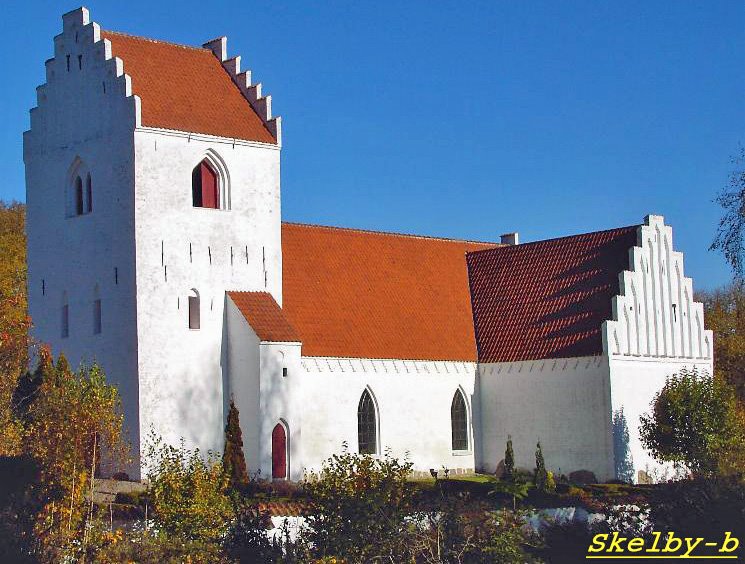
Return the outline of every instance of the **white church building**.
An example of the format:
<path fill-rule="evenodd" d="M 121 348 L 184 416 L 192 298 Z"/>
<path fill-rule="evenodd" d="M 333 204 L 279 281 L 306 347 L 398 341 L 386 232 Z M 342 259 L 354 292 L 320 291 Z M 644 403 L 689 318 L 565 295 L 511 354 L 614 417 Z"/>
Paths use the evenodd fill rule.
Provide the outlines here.
<path fill-rule="evenodd" d="M 27 186 L 28 292 L 35 337 L 67 356 L 72 364 L 98 362 L 119 389 L 136 462 L 130 474 L 139 478 L 146 438 L 152 429 L 167 441 L 221 452 L 230 398 L 239 408 L 247 465 L 266 478 L 297 480 L 347 444 L 351 451 L 409 457 L 418 472 L 445 467 L 454 472 L 495 471 L 511 435 L 518 466 L 533 468 L 535 444 L 540 439 L 548 467 L 565 474 L 584 468 L 604 481 L 616 477 L 613 418 L 622 408 L 630 431 L 630 450 L 637 472 L 655 465 L 638 440 L 638 419 L 668 376 L 685 367 L 712 371 L 712 334 L 704 329 L 703 306 L 693 300 L 692 280 L 684 275 L 683 254 L 673 247 L 673 232 L 660 215 L 649 215 L 638 225 L 524 244 L 513 234 L 478 242 L 282 222 L 280 187 L 281 124 L 262 88 L 227 50 L 224 36 L 196 48 L 103 30 L 84 7 L 63 15 L 63 31 L 54 38 L 54 56 L 46 61 L 46 83 L 40 86 L 23 144 Z"/>

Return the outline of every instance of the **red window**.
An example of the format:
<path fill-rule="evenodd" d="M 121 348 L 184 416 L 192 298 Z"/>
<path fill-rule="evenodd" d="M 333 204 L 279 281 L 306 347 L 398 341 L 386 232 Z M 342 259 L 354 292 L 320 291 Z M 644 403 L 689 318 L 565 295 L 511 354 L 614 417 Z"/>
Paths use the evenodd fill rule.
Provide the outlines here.
<path fill-rule="evenodd" d="M 287 478 L 287 449 L 286 432 L 284 426 L 279 422 L 274 428 L 272 434 L 272 479 L 283 479 Z"/>
<path fill-rule="evenodd" d="M 193 206 L 218 209 L 220 206 L 219 182 L 215 172 L 205 159 L 192 171 L 192 188 Z"/>

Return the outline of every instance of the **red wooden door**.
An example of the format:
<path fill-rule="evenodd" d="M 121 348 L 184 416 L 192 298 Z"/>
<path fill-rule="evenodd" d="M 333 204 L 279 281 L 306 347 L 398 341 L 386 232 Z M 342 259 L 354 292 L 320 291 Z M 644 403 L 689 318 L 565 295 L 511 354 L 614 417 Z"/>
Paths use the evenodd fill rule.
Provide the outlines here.
<path fill-rule="evenodd" d="M 287 447 L 286 434 L 284 426 L 278 423 L 273 430 L 272 435 L 272 479 L 283 479 L 287 477 Z"/>
<path fill-rule="evenodd" d="M 202 195 L 202 207 L 211 208 L 219 208 L 219 193 L 217 177 L 213 170 L 203 161 L 200 166 Z"/>

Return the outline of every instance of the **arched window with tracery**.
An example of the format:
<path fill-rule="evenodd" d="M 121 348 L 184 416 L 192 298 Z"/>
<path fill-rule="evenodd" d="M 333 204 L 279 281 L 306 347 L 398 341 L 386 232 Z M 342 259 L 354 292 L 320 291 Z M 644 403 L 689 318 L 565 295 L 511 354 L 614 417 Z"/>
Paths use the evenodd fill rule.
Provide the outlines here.
<path fill-rule="evenodd" d="M 377 454 L 377 416 L 375 404 L 369 390 L 365 390 L 362 395 L 358 407 L 358 449 L 360 454 Z"/>
<path fill-rule="evenodd" d="M 192 199 L 194 207 L 198 207 L 220 209 L 220 188 L 218 175 L 207 159 L 203 159 L 192 171 Z"/>
<path fill-rule="evenodd" d="M 453 398 L 451 406 L 451 421 L 452 443 L 452 450 L 457 451 L 464 451 L 468 450 L 468 414 L 466 402 L 461 391 L 457 390 Z"/>

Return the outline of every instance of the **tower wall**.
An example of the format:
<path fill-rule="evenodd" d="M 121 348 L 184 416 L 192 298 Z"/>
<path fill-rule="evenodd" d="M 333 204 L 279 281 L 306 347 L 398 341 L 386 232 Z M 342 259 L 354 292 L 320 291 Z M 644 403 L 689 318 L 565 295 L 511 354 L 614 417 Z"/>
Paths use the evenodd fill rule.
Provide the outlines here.
<path fill-rule="evenodd" d="M 281 305 L 280 151 L 274 146 L 208 136 L 141 128 L 135 134 L 135 230 L 137 270 L 138 348 L 140 431 L 143 436 L 154 430 L 168 442 L 175 443 L 183 438 L 187 447 L 221 451 L 223 447 L 223 426 L 228 401 L 228 343 L 224 309 L 226 290 L 269 291 Z M 192 206 L 192 171 L 205 157 L 220 177 L 222 209 L 197 208 Z M 200 330 L 189 329 L 188 298 L 196 294 L 200 297 Z M 237 342 L 230 346 L 242 347 L 248 344 Z"/>
<path fill-rule="evenodd" d="M 28 250 L 28 295 L 35 339 L 50 346 L 54 354 L 64 353 L 74 369 L 81 363 L 98 362 L 119 389 L 127 423 L 138 421 L 138 407 L 134 223 L 134 158 L 133 131 L 139 119 L 139 100 L 132 95 L 130 81 L 123 73 L 121 61 L 111 57 L 110 45 L 100 39 L 99 26 L 89 21 L 87 10 L 80 9 L 63 15 L 63 32 L 54 38 L 54 57 L 46 61 L 46 83 L 37 88 L 37 106 L 31 110 L 30 130 L 24 133 Z M 88 211 L 86 194 L 85 213 L 77 215 L 75 181 L 79 175 L 85 191 L 88 174 L 91 178 L 92 210 Z M 94 299 L 101 299 L 101 332 L 96 333 Z M 68 334 L 63 338 L 62 310 L 66 303 L 68 314 Z M 131 433 L 130 439 L 137 447 L 138 433 Z"/>

